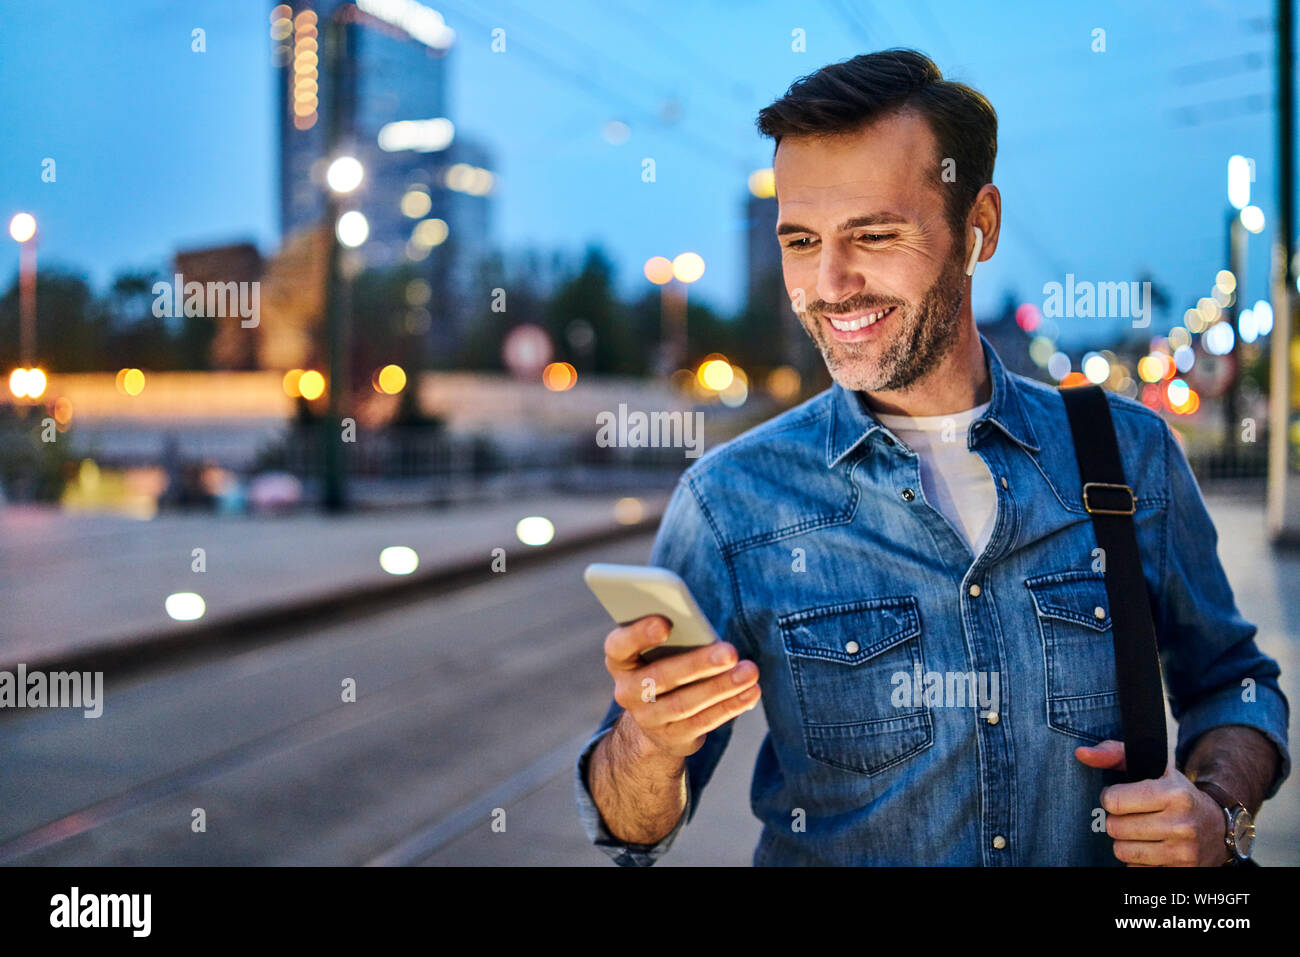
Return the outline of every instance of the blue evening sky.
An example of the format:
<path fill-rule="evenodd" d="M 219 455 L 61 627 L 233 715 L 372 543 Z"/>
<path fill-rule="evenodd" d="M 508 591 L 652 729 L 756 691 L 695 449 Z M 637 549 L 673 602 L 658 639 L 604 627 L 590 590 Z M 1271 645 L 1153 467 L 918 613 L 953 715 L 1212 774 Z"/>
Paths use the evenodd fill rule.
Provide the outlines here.
<path fill-rule="evenodd" d="M 625 293 L 644 285 L 640 265 L 651 255 L 694 250 L 706 259 L 707 274 L 691 291 L 725 312 L 738 308 L 744 283 L 743 218 L 746 173 L 770 164 L 771 145 L 754 131 L 754 115 L 798 77 L 832 61 L 888 46 L 915 46 L 934 57 L 946 74 L 982 89 L 1000 112 L 1000 146 L 995 181 L 1004 194 L 1002 248 L 976 275 L 975 313 L 988 313 L 1009 289 L 1038 304 L 1049 280 L 1129 281 L 1148 268 L 1172 293 L 1176 315 L 1208 292 L 1225 259 L 1226 163 L 1234 152 L 1257 160 L 1253 199 L 1264 208 L 1270 227 L 1250 240 L 1246 300 L 1264 297 L 1275 212 L 1272 0 L 1058 3 L 955 0 L 692 3 L 688 0 L 554 0 L 546 3 L 432 2 L 460 34 L 450 62 L 451 120 L 495 152 L 499 178 L 493 214 L 497 241 L 512 251 L 530 246 L 578 253 L 588 241 L 602 244 L 615 261 Z M 277 245 L 274 106 L 267 0 L 0 0 L 0 218 L 29 209 L 41 223 L 40 261 L 81 268 L 101 288 L 120 269 L 166 265 L 175 249 L 250 238 L 269 254 Z M 17 269 L 17 248 L 5 235 L 0 246 L 0 282 L 7 288 Z M 629 142 L 611 146 L 600 133 L 615 118 L 631 125 Z M 1066 320 L 1063 339 L 1089 338 L 1101 320 Z M 190 30 L 205 28 L 207 53 L 190 52 Z M 641 182 L 641 158 L 656 159 L 658 182 Z M 506 53 L 490 51 L 493 27 L 506 29 Z M 807 53 L 791 52 L 791 30 L 806 31 Z M 680 104 L 679 118 L 665 123 L 660 110 L 667 99 Z M 41 162 L 57 161 L 57 182 L 41 182 Z M 1091 52 L 1093 29 L 1105 29 L 1106 52 Z"/>

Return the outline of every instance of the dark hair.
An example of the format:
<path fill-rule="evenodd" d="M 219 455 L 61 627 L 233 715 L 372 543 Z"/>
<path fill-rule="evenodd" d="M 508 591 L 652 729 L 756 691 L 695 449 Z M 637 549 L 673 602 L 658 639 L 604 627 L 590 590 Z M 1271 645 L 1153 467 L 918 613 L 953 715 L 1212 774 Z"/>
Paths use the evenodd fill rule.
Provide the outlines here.
<path fill-rule="evenodd" d="M 827 66 L 792 83 L 785 95 L 759 112 L 756 123 L 761 134 L 774 138 L 778 147 L 782 136 L 825 136 L 854 132 L 886 114 L 914 110 L 927 120 L 938 144 L 939 159 L 954 159 L 957 173 L 944 204 L 953 233 L 960 233 L 979 189 L 992 180 L 997 144 L 997 114 L 987 98 L 969 86 L 944 79 L 938 67 L 927 56 L 911 49 L 893 49 L 859 56 Z M 941 162 L 935 178 L 940 181 L 941 171 Z"/>

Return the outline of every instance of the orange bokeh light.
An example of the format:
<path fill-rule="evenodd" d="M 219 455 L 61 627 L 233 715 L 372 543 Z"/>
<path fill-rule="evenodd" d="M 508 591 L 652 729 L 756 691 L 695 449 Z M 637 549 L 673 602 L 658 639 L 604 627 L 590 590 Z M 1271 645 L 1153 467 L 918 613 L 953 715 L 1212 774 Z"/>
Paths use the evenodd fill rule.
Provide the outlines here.
<path fill-rule="evenodd" d="M 575 386 L 578 378 L 576 368 L 568 362 L 552 362 L 545 366 L 542 372 L 542 380 L 545 387 L 551 391 L 567 391 Z"/>
<path fill-rule="evenodd" d="M 656 256 L 647 260 L 644 267 L 644 274 L 649 281 L 657 285 L 663 285 L 673 280 L 673 263 L 664 256 Z"/>

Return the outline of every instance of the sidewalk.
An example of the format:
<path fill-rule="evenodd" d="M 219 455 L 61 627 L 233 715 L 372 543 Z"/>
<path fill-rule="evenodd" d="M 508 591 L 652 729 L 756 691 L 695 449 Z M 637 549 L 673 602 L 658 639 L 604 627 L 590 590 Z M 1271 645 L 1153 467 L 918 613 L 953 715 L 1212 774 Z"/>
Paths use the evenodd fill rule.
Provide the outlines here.
<path fill-rule="evenodd" d="M 1218 553 L 1242 615 L 1258 627 L 1256 642 L 1261 651 L 1277 660 L 1281 669 L 1280 684 L 1289 701 L 1293 729 L 1300 704 L 1300 590 L 1300 550 L 1272 550 L 1268 544 L 1262 500 L 1249 495 L 1206 492 L 1206 502 L 1218 533 Z M 1295 770 L 1273 798 L 1264 804 L 1259 815 L 1256 855 L 1262 864 L 1274 866 L 1300 866 L 1300 770 Z M 1297 739 L 1293 731 L 1289 741 L 1293 762 L 1296 756 Z"/>
<path fill-rule="evenodd" d="M 538 494 L 512 501 L 452 508 L 364 512 L 332 517 L 309 513 L 274 517 L 168 515 L 148 521 L 101 515 L 67 514 L 50 509 L 19 507 L 0 509 L 0 668 L 48 666 L 89 656 L 123 653 L 146 644 L 174 642 L 293 619 L 296 614 L 432 585 L 451 576 L 489 573 L 494 549 L 504 548 L 507 571 L 519 559 L 637 530 L 654 531 L 668 498 L 665 492 L 640 495 L 644 515 L 636 525 L 620 524 L 613 512 L 618 496 Z M 207 605 L 203 619 L 191 622 L 172 621 L 163 607 L 168 594 L 197 592 Z M 380 569 L 379 554 L 387 546 L 409 546 L 419 555 L 419 568 L 412 575 L 394 576 Z M 522 545 L 514 528 L 521 517 L 544 516 L 554 524 L 554 539 L 545 546 Z M 204 548 L 205 572 L 193 571 L 195 548 Z"/>

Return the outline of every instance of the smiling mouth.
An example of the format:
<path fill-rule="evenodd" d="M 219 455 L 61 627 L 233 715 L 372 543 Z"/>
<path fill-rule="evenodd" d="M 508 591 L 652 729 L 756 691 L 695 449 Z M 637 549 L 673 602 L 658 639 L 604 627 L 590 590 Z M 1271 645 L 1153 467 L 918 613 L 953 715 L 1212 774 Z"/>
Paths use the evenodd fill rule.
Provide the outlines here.
<path fill-rule="evenodd" d="M 892 313 L 895 307 L 890 307 L 883 310 L 871 313 L 852 319 L 837 318 L 827 315 L 826 317 L 834 329 L 841 332 L 852 332 L 872 325 Z"/>

